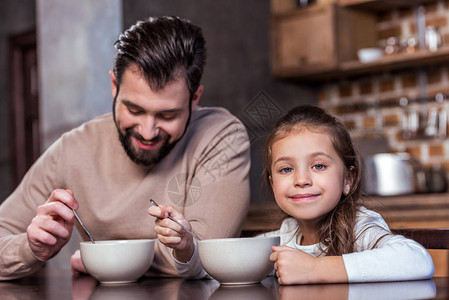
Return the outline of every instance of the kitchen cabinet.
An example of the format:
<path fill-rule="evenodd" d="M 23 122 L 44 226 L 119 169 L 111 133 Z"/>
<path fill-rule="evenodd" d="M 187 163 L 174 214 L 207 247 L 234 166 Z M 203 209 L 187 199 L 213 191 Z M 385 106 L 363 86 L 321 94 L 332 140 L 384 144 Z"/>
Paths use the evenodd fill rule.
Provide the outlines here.
<path fill-rule="evenodd" d="M 304 8 L 295 7 L 290 0 L 272 0 L 272 12 L 270 21 L 271 65 L 273 77 L 287 79 L 296 79 L 310 81 L 321 81 L 338 78 L 350 77 L 358 75 L 370 74 L 413 67 L 419 67 L 442 62 L 449 60 L 449 47 L 443 47 L 434 52 L 424 49 L 418 49 L 413 53 L 401 53 L 382 57 L 381 59 L 367 63 L 361 63 L 357 57 L 357 49 L 377 46 L 376 19 L 376 14 L 380 11 L 406 6 L 411 7 L 424 3 L 435 2 L 435 0 L 341 0 L 331 3 L 317 4 Z"/>
<path fill-rule="evenodd" d="M 271 34 L 272 70 L 275 77 L 286 78 L 300 76 L 313 76 L 323 73 L 330 73 L 338 71 L 341 62 L 351 60 L 355 57 L 358 48 L 373 46 L 376 44 L 375 36 L 375 16 L 362 11 L 354 11 L 342 8 L 334 4 L 325 5 L 316 5 L 301 9 L 297 9 L 289 13 L 273 16 L 271 20 Z"/>

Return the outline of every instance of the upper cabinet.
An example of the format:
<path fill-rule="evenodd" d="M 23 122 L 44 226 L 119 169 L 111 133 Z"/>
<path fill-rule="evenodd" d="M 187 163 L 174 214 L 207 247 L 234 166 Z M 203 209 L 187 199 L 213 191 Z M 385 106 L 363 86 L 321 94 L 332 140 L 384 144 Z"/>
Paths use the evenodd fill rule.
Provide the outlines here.
<path fill-rule="evenodd" d="M 424 3 L 435 2 L 427 0 L 342 0 L 336 1 L 326 0 L 304 7 L 299 7 L 298 2 L 291 0 L 272 0 L 271 5 L 270 32 L 271 56 L 271 65 L 273 75 L 278 78 L 317 81 L 340 78 L 398 69 L 406 67 L 419 66 L 441 62 L 449 59 L 449 48 L 441 47 L 434 51 L 416 45 L 416 51 L 403 52 L 392 55 L 385 55 L 379 59 L 369 62 L 359 62 L 357 51 L 362 48 L 377 47 L 379 42 L 376 30 L 378 13 L 384 11 L 407 6 L 417 10 L 419 5 Z"/>

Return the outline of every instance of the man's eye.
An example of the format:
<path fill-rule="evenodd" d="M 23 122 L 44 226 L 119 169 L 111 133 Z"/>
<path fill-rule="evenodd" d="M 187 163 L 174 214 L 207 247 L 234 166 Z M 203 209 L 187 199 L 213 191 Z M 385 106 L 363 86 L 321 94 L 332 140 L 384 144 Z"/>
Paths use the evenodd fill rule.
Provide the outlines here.
<path fill-rule="evenodd" d="M 134 108 L 128 107 L 128 110 L 130 114 L 134 115 L 138 115 L 142 114 L 142 110 Z"/>
<path fill-rule="evenodd" d="M 325 170 L 326 168 L 326 166 L 322 164 L 317 164 L 313 166 L 313 169 L 320 171 L 321 170 Z"/>
<path fill-rule="evenodd" d="M 175 118 L 177 116 L 174 114 L 161 114 L 160 117 L 161 119 L 166 120 L 171 120 Z"/>

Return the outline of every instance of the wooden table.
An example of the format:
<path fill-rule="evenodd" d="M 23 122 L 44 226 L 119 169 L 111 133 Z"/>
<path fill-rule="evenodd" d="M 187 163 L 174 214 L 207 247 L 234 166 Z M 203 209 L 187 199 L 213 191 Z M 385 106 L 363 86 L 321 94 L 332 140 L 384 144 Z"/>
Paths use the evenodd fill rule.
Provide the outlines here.
<path fill-rule="evenodd" d="M 142 278 L 138 282 L 124 285 L 108 286 L 100 285 L 96 280 L 89 276 L 72 277 L 70 270 L 61 270 L 44 268 L 35 274 L 18 280 L 0 282 L 0 299 L 73 299 L 77 300 L 96 299 L 233 299 L 321 299 L 449 299 L 448 289 L 449 283 L 449 277 L 436 277 L 430 280 L 420 281 L 376 283 L 350 284 L 330 284 L 279 286 L 274 277 L 266 277 L 261 284 L 228 287 L 222 286 L 215 280 L 185 280 L 178 278 Z"/>

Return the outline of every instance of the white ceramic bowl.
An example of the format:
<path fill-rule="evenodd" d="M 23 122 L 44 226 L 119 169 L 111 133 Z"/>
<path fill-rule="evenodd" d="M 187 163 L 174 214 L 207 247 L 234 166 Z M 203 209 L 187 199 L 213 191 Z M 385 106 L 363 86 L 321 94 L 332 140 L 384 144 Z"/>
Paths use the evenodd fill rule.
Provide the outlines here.
<path fill-rule="evenodd" d="M 80 242 L 80 250 L 82 262 L 89 274 L 95 278 L 103 284 L 117 284 L 133 282 L 140 278 L 151 266 L 154 256 L 154 240 L 148 239 L 138 239 L 134 240 L 116 240 L 88 242 Z"/>
<path fill-rule="evenodd" d="M 374 61 L 380 59 L 384 54 L 383 50 L 379 48 L 363 48 L 358 50 L 357 54 L 360 62 L 364 62 L 365 63 Z"/>
<path fill-rule="evenodd" d="M 259 282 L 273 270 L 273 263 L 268 259 L 272 252 L 271 247 L 280 244 L 280 237 L 275 237 L 234 238 L 212 239 L 198 241 L 198 252 L 203 267 L 208 274 L 224 285 L 239 284 L 250 284 Z"/>

